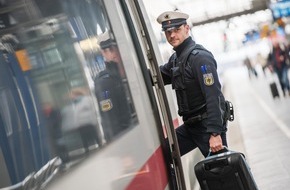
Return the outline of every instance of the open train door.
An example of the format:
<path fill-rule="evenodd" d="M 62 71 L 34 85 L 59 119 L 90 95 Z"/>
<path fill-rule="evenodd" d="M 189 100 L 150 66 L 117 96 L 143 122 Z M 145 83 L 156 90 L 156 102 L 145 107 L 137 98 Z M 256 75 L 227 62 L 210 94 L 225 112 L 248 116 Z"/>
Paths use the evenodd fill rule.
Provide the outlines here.
<path fill-rule="evenodd" d="M 147 58 L 149 61 L 149 69 L 151 73 L 152 81 L 154 85 L 154 90 L 156 97 L 157 95 L 158 103 L 157 101 L 160 116 L 162 121 L 165 133 L 163 138 L 167 137 L 169 141 L 170 149 L 171 153 L 171 157 L 169 162 L 172 163 L 175 174 L 177 185 L 179 189 L 186 189 L 185 181 L 184 176 L 183 170 L 177 138 L 175 132 L 172 115 L 163 82 L 159 69 L 158 63 L 162 63 L 161 55 L 160 54 L 149 19 L 147 16 L 145 8 L 142 1 L 134 0 L 128 1 L 122 1 L 123 5 L 124 13 L 127 14 L 125 18 L 130 18 L 130 14 L 136 14 L 137 22 L 139 29 L 140 35 L 143 39 L 141 40 L 144 49 L 146 50 Z M 146 76 L 147 68 L 143 65 L 143 71 Z M 132 24 L 132 28 L 135 23 L 128 21 L 128 25 Z M 127 8 L 130 7 L 130 10 Z"/>

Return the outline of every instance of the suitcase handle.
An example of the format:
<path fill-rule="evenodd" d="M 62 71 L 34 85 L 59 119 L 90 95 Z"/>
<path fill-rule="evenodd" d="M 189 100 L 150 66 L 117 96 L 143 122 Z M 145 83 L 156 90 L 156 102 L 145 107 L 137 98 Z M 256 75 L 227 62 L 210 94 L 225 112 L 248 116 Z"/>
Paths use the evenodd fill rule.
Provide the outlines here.
<path fill-rule="evenodd" d="M 204 163 L 204 169 L 211 172 L 212 173 L 217 175 L 223 172 L 224 168 L 224 167 L 229 165 L 229 161 L 226 157 L 224 158 L 220 158 L 216 160 L 214 161 L 216 162 L 208 162 Z M 214 153 L 210 150 L 209 149 L 209 153 L 206 159 L 210 157 L 210 156 L 219 155 L 221 156 L 227 153 L 227 152 L 231 152 L 228 148 L 227 146 L 223 146 L 223 149 L 219 151 Z"/>
<path fill-rule="evenodd" d="M 208 153 L 207 157 L 215 155 L 222 153 L 228 152 L 229 150 L 227 146 L 223 146 L 223 149 L 217 152 L 214 153 L 210 150 L 212 149 L 209 149 L 209 153 Z"/>

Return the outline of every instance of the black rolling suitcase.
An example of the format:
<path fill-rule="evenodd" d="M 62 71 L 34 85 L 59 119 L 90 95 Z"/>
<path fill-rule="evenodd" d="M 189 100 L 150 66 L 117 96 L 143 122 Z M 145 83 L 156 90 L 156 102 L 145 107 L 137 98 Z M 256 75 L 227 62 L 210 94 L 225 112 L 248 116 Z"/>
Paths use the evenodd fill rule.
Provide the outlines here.
<path fill-rule="evenodd" d="M 242 153 L 227 150 L 227 152 L 222 153 L 210 156 L 199 162 L 195 166 L 195 173 L 199 183 L 202 190 L 258 190 L 258 189 L 247 163 Z"/>
<path fill-rule="evenodd" d="M 275 82 L 271 82 L 273 83 L 270 83 L 270 88 L 273 98 L 278 97 L 279 97 L 279 93 L 278 91 L 277 84 Z"/>

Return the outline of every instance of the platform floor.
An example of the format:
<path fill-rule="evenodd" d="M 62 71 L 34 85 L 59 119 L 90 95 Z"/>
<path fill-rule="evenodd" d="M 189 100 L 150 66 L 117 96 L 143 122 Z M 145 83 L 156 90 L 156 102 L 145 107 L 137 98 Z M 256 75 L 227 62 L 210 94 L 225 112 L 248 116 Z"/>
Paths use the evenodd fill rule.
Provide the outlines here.
<path fill-rule="evenodd" d="M 290 189 L 290 96 L 287 94 L 284 98 L 280 86 L 278 86 L 280 93 L 280 98 L 273 99 L 270 90 L 270 82 L 274 81 L 279 85 L 277 77 L 269 72 L 264 75 L 262 70 L 258 70 L 258 77 L 252 76 L 250 79 L 245 66 L 237 66 L 226 70 L 223 75 L 223 82 L 226 99 L 232 100 L 235 110 L 235 121 L 230 123 L 228 137 L 230 149 L 243 152 L 245 155 L 257 184 L 260 190 L 271 190 Z"/>

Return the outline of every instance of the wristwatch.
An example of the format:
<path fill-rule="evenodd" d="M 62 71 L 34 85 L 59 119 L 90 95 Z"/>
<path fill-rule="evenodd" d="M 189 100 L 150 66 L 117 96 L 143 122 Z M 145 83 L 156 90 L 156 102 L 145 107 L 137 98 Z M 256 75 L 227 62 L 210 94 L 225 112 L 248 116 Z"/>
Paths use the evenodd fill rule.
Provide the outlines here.
<path fill-rule="evenodd" d="M 211 135 L 215 137 L 221 134 L 217 133 L 211 133 Z"/>

